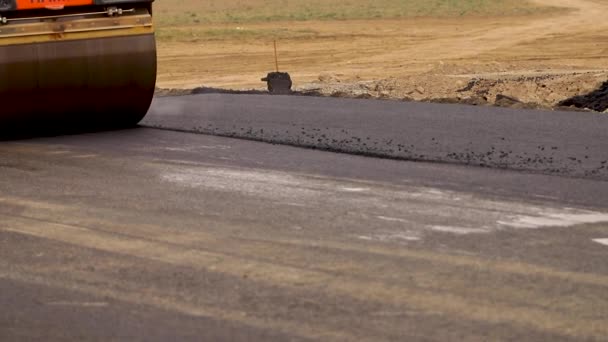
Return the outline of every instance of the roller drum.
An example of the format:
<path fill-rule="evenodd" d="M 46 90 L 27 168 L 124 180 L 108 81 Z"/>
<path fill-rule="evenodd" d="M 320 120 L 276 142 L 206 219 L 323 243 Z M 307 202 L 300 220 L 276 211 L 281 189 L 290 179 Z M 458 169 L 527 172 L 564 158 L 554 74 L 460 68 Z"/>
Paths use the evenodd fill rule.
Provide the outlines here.
<path fill-rule="evenodd" d="M 100 128 L 134 126 L 147 114 L 154 92 L 156 76 L 156 46 L 153 32 L 132 34 L 128 31 L 113 30 L 103 31 L 94 31 L 85 39 L 67 39 L 65 34 L 46 34 L 43 41 L 39 41 L 0 45 L 0 131 L 15 128 L 37 129 L 46 127 L 63 128 Z M 84 21 L 83 26 L 92 24 Z"/>
<path fill-rule="evenodd" d="M 0 120 L 6 124 L 58 125 L 111 126 L 124 126 L 133 125 L 140 121 L 148 110 L 154 91 L 156 72 L 156 62 L 155 43 L 153 35 L 90 39 L 85 41 L 72 41 L 0 47 Z"/>

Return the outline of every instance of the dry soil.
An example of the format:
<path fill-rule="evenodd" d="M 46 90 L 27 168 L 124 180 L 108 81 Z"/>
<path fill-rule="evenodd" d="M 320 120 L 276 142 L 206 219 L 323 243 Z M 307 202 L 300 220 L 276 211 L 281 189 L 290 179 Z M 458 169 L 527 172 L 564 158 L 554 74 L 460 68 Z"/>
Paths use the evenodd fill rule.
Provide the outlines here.
<path fill-rule="evenodd" d="M 247 32 L 284 29 L 291 32 L 278 41 L 280 70 L 290 72 L 294 82 L 294 89 L 302 93 L 335 96 L 362 97 L 499 105 L 538 108 L 555 108 L 571 97 L 597 91 L 608 78 L 608 47 L 606 43 L 608 0 L 535 0 L 536 4 L 563 7 L 569 10 L 526 16 L 421 18 L 329 21 L 302 21 L 255 23 L 232 27 L 237 24 L 208 24 L 210 30 L 241 30 Z M 247 39 L 245 34 L 188 43 L 164 41 L 159 42 L 159 69 L 158 86 L 164 89 L 160 94 L 166 94 L 170 88 L 189 89 L 200 87 L 240 90 L 250 89 L 263 90 L 265 85 L 260 79 L 275 68 L 271 41 L 260 39 Z M 583 101 L 577 102 L 579 106 L 601 111 L 608 109 L 608 100 L 600 98 L 593 106 Z"/>

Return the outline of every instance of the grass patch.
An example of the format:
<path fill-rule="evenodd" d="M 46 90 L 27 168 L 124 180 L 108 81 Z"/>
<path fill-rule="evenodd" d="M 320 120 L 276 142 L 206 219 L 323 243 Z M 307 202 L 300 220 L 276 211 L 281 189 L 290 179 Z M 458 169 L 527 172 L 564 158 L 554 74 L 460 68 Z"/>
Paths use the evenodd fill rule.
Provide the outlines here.
<path fill-rule="evenodd" d="M 382 19 L 416 17 L 492 16 L 524 15 L 555 10 L 551 8 L 540 7 L 523 0 L 356 0 L 235 0 L 213 1 L 189 0 L 163 0 L 155 3 L 156 21 L 160 28 L 185 25 L 229 23 L 233 24 L 244 23 L 286 21 L 373 19 Z"/>
<path fill-rule="evenodd" d="M 162 41 L 177 42 L 198 42 L 203 41 L 226 40 L 236 41 L 241 40 L 253 40 L 296 39 L 315 37 L 318 33 L 313 30 L 272 29 L 250 29 L 237 27 L 233 28 L 224 28 L 210 29 L 200 26 L 194 26 L 176 27 L 168 27 L 157 29 L 156 38 Z"/>

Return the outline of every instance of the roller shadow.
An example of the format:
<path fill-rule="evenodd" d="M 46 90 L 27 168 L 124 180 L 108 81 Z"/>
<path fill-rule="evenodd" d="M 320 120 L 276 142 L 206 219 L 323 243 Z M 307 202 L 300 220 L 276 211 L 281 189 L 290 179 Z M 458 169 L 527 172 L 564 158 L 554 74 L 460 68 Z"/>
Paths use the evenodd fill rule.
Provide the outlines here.
<path fill-rule="evenodd" d="M 173 96 L 181 96 L 201 94 L 224 94 L 247 95 L 266 95 L 271 96 L 272 94 L 265 90 L 236 90 L 206 87 L 199 87 L 191 89 L 165 89 L 157 88 L 155 94 L 156 97 Z M 329 97 L 316 90 L 312 90 L 310 91 L 292 91 L 287 95 L 298 96 L 322 96 Z"/>
<path fill-rule="evenodd" d="M 5 125 L 0 128 L 0 142 L 27 140 L 39 138 L 45 138 L 61 136 L 65 136 L 86 134 L 99 133 L 113 131 L 120 131 L 133 130 L 141 127 L 137 125 L 128 127 L 122 126 L 112 126 L 108 125 L 92 126 L 58 125 L 22 125 Z"/>

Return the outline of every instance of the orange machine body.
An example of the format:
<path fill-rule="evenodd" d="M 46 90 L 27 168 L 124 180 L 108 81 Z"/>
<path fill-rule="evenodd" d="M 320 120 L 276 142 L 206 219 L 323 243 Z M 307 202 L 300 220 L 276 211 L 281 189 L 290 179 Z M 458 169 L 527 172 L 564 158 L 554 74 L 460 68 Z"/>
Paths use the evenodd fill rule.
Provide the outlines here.
<path fill-rule="evenodd" d="M 26 131 L 45 130 L 50 126 L 68 129 L 118 127 L 134 126 L 146 114 L 154 93 L 156 76 L 156 51 L 152 15 L 152 0 L 0 0 L 0 139 L 4 132 L 10 134 L 20 128 Z"/>
<path fill-rule="evenodd" d="M 92 5 L 94 0 L 17 0 L 16 3 L 17 10 L 36 9 L 40 9 L 44 8 L 49 9 L 57 9 L 57 10 L 72 6 Z"/>

